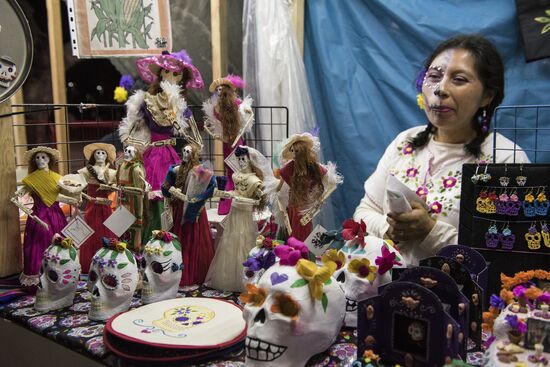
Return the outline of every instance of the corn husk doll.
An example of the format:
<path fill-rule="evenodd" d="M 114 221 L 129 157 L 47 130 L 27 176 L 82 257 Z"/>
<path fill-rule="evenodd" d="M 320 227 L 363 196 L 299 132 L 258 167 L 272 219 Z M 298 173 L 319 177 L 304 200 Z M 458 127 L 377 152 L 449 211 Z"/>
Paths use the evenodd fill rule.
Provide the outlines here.
<path fill-rule="evenodd" d="M 161 222 L 160 218 L 163 211 L 163 196 L 161 192 L 161 185 L 170 166 L 179 164 L 181 161 L 173 147 L 176 139 L 171 139 L 171 135 L 184 135 L 189 128 L 187 121 L 192 118 L 191 110 L 187 108 L 187 104 L 184 96 L 186 89 L 191 88 L 199 89 L 203 87 L 203 82 L 200 74 L 185 51 L 180 51 L 172 54 L 165 52 L 161 55 L 148 57 L 137 60 L 136 65 L 140 76 L 149 86 L 148 91 L 137 91 L 131 96 L 126 104 L 127 108 L 127 115 L 123 120 L 119 128 L 119 133 L 121 140 L 124 144 L 131 144 L 136 141 L 146 144 L 142 155 L 146 175 L 145 179 L 151 186 L 151 190 L 148 194 L 146 221 L 143 236 L 142 243 L 147 243 L 153 231 L 161 228 Z"/>

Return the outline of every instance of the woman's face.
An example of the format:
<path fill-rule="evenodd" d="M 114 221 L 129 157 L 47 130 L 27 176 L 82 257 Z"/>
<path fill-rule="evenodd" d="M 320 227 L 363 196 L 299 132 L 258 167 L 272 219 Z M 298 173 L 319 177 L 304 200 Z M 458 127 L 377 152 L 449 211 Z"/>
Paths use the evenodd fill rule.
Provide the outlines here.
<path fill-rule="evenodd" d="M 94 151 L 94 156 L 96 164 L 97 163 L 105 163 L 107 157 L 107 153 L 105 150 L 99 149 Z"/>
<path fill-rule="evenodd" d="M 476 71 L 474 59 L 468 50 L 460 49 L 450 49 L 444 51 L 433 60 L 426 74 L 422 89 L 423 96 L 425 103 L 425 112 L 430 122 L 442 132 L 455 134 L 459 137 L 463 136 L 467 139 L 472 133 L 471 120 L 480 107 L 488 106 L 493 96 L 486 93 Z"/>
<path fill-rule="evenodd" d="M 38 169 L 45 169 L 49 168 L 50 157 L 47 153 L 39 152 L 37 153 L 36 153 L 34 158 L 36 165 Z"/>
<path fill-rule="evenodd" d="M 172 84 L 177 84 L 181 81 L 183 76 L 181 72 L 173 72 L 168 70 L 162 69 L 160 74 L 162 79 L 162 80 L 167 81 Z"/>

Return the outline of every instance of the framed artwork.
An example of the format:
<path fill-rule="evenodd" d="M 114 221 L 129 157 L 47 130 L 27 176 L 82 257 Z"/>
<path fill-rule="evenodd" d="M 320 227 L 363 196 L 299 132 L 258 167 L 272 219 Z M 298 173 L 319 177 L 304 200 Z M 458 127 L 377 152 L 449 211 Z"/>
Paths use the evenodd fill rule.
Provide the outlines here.
<path fill-rule="evenodd" d="M 31 31 L 27 20 L 23 12 L 15 0 L 7 0 L 0 2 L 0 103 L 11 97 L 24 83 L 30 71 L 33 55 L 33 47 Z"/>
<path fill-rule="evenodd" d="M 164 50 L 171 51 L 172 45 L 169 0 L 67 0 L 73 55 L 82 58 L 122 56 L 122 57 L 160 54 Z"/>
<path fill-rule="evenodd" d="M 550 320 L 541 319 L 537 318 L 527 318 L 527 331 L 525 335 L 524 347 L 530 349 L 534 349 L 535 344 L 542 344 L 544 352 L 550 353 Z"/>

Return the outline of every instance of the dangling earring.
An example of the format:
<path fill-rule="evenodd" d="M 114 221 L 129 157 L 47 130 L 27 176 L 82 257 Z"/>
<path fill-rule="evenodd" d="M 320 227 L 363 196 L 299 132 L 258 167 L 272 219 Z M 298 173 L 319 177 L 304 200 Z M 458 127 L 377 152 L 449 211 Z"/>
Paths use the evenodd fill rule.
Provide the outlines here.
<path fill-rule="evenodd" d="M 523 175 L 523 170 L 522 172 L 523 166 L 523 164 L 520 164 L 520 173 L 517 177 L 516 175 L 516 182 L 518 185 L 519 186 L 525 186 L 527 179 L 527 177 Z"/>
<path fill-rule="evenodd" d="M 501 186 L 506 187 L 507 187 L 510 181 L 510 179 L 507 175 L 507 166 L 505 162 L 505 171 L 504 175 L 499 178 L 499 182 Z"/>
<path fill-rule="evenodd" d="M 479 123 L 480 123 L 482 128 L 482 132 L 485 133 L 488 131 L 489 127 L 489 121 L 486 108 L 483 108 L 481 115 L 479 118 Z"/>
<path fill-rule="evenodd" d="M 533 222 L 527 233 L 525 234 L 525 238 L 527 242 L 529 250 L 535 250 L 540 249 L 541 235 L 541 234 L 537 229 L 534 222 Z"/>

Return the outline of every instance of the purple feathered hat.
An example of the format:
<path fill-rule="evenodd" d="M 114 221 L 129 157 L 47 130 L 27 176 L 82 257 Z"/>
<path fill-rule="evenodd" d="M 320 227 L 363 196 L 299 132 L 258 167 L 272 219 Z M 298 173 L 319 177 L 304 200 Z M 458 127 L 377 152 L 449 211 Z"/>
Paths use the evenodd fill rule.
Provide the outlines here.
<path fill-rule="evenodd" d="M 205 87 L 199 71 L 192 63 L 191 59 L 185 50 L 169 54 L 166 50 L 161 55 L 151 56 L 137 60 L 136 65 L 139 75 L 146 83 L 150 84 L 156 82 L 160 68 L 174 72 L 181 72 L 185 69 L 189 69 L 192 74 L 192 78 L 186 83 L 186 88 L 191 89 L 189 88 L 199 89 Z"/>
<path fill-rule="evenodd" d="M 212 82 L 209 88 L 209 90 L 212 94 L 216 89 L 217 87 L 221 85 L 225 85 L 229 86 L 234 90 L 238 88 L 239 89 L 243 89 L 245 85 L 245 83 L 243 79 L 239 76 L 238 75 L 228 74 L 226 77 L 217 79 Z"/>

